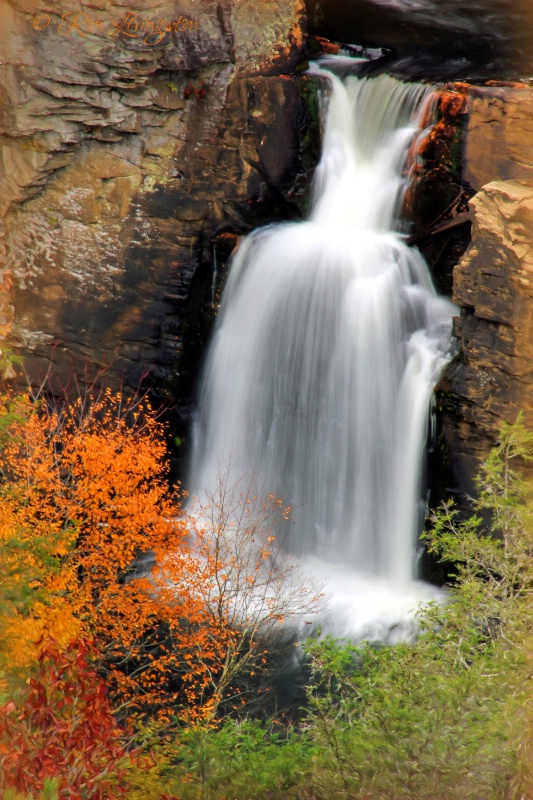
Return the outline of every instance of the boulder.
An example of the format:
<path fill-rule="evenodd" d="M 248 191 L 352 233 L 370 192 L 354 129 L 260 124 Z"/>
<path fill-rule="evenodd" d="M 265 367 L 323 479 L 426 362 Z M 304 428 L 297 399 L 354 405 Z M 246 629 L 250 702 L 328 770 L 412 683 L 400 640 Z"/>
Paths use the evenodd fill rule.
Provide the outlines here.
<path fill-rule="evenodd" d="M 527 424 L 533 429 L 533 301 L 532 292 L 533 246 L 533 89 L 525 82 L 499 82 L 477 85 L 457 82 L 443 86 L 436 104 L 437 123 L 419 145 L 419 157 L 405 201 L 406 216 L 411 220 L 411 239 L 422 251 L 427 259 L 439 290 L 450 295 L 459 308 L 454 323 L 457 354 L 437 386 L 438 427 L 441 433 L 440 461 L 434 457 L 431 467 L 442 484 L 436 493 L 453 488 L 458 495 L 475 493 L 474 477 L 496 438 L 503 422 L 513 422 L 522 409 Z M 442 452 L 446 452 L 451 469 L 443 468 Z"/>
<path fill-rule="evenodd" d="M 519 83 L 514 85 L 470 87 L 470 98 L 468 118 L 464 141 L 463 162 L 463 178 L 476 192 L 488 183 L 495 180 L 517 180 L 533 186 L 533 89 L 529 85 Z"/>

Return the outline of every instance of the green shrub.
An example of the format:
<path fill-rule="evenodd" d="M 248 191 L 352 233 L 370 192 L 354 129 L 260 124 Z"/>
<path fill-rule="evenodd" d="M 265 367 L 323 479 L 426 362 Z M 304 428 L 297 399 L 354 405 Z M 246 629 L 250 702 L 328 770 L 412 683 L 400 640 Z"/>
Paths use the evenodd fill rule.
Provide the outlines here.
<path fill-rule="evenodd" d="M 281 800 L 299 796 L 296 787 L 301 786 L 310 768 L 310 756 L 314 751 L 306 739 L 292 731 L 282 730 L 278 732 L 257 722 L 227 720 L 219 729 L 197 726 L 179 731 L 175 740 L 154 747 L 153 767 L 150 774 L 144 769 L 136 775 L 137 784 L 130 794 L 131 800 L 143 800 L 147 797 L 156 800 L 158 791 L 183 800 L 227 800 L 227 798 L 265 800 Z"/>
<path fill-rule="evenodd" d="M 2 800 L 58 800 L 58 794 L 57 781 L 54 779 L 46 779 L 42 792 L 37 795 L 20 793 L 11 789 L 6 789 L 2 797 Z"/>
<path fill-rule="evenodd" d="M 432 518 L 432 528 L 426 536 L 427 548 L 439 558 L 454 565 L 454 576 L 446 604 L 430 604 L 419 612 L 419 634 L 416 642 L 388 646 L 352 645 L 330 639 L 309 641 L 306 646 L 312 670 L 303 722 L 297 729 L 284 730 L 280 725 L 228 720 L 218 729 L 207 727 L 177 728 L 171 739 L 156 732 L 150 769 L 145 762 L 131 773 L 131 800 L 306 800 L 526 800 L 533 797 L 533 709 L 530 685 L 533 650 L 533 533 L 531 485 L 520 477 L 519 467 L 531 459 L 533 438 L 518 420 L 514 426 L 505 426 L 498 443 L 481 470 L 474 516 L 462 521 L 451 504 L 444 504 Z"/>
<path fill-rule="evenodd" d="M 308 691 L 307 733 L 320 750 L 307 781 L 315 798 L 361 798 L 449 800 L 501 800 L 505 797 L 530 797 L 531 782 L 531 736 L 527 734 L 533 719 L 527 681 L 531 651 L 533 568 L 533 542 L 529 488 L 513 467 L 531 459 L 532 438 L 519 420 L 512 426 L 504 426 L 500 440 L 480 472 L 476 517 L 461 522 L 451 504 L 446 504 L 433 516 L 433 528 L 426 536 L 429 550 L 456 566 L 457 575 L 445 606 L 429 605 L 419 613 L 420 633 L 416 643 L 377 648 L 364 644 L 356 647 L 327 640 L 311 642 L 307 647 L 313 663 L 312 681 Z M 482 519 L 489 521 L 491 531 L 483 530 Z"/>

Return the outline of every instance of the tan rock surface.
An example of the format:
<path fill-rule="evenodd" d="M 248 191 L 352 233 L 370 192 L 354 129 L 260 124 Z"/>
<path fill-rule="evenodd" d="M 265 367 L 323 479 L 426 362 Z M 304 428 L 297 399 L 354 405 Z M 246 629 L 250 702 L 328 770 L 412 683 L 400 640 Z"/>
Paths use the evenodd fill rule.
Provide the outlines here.
<path fill-rule="evenodd" d="M 533 87 L 518 84 L 514 86 L 504 86 L 470 87 L 470 106 L 465 140 L 463 177 L 476 191 L 493 180 L 515 180 L 533 184 Z"/>
<path fill-rule="evenodd" d="M 455 320 L 455 331 L 460 347 L 460 355 L 449 370 L 444 382 L 454 399 L 453 434 L 454 450 L 464 462 L 466 474 L 476 470 L 476 459 L 485 456 L 490 442 L 494 440 L 503 421 L 514 422 L 520 410 L 524 411 L 525 421 L 533 429 L 533 187 L 512 181 L 493 181 L 482 188 L 469 203 L 473 213 L 472 243 L 454 271 L 454 301 L 461 306 L 461 316 Z"/>
<path fill-rule="evenodd" d="M 473 492 L 472 479 L 504 421 L 513 422 L 521 409 L 527 422 L 533 429 L 533 88 L 525 84 L 468 86 L 468 121 L 464 131 L 462 183 L 478 192 L 469 202 L 472 219 L 471 244 L 453 272 L 453 299 L 460 307 L 460 316 L 454 322 L 460 353 L 449 367 L 441 383 L 444 432 L 459 471 L 459 484 Z"/>
<path fill-rule="evenodd" d="M 52 357 L 62 381 L 73 366 L 109 365 L 116 381 L 123 370 L 132 384 L 150 370 L 156 379 L 172 380 L 188 335 L 181 323 L 194 281 L 211 284 L 212 240 L 221 230 L 246 231 L 250 225 L 249 201 L 263 203 L 274 209 L 286 203 L 298 166 L 307 111 L 301 79 L 288 78 L 302 45 L 300 0 L 158 0 L 148 9 L 144 0 L 75 0 L 67 6 L 54 0 L 45 5 L 28 0 L 0 0 L 2 31 L 0 39 L 0 252 L 5 277 L 0 326 L 12 319 L 11 343 L 24 354 L 28 371 L 38 380 Z"/>

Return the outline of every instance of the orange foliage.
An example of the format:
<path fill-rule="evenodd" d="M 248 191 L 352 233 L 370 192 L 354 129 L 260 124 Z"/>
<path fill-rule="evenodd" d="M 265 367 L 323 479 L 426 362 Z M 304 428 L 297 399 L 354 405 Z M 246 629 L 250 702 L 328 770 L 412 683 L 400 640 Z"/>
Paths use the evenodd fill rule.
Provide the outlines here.
<path fill-rule="evenodd" d="M 107 391 L 97 396 L 86 396 L 63 406 L 19 397 L 5 407 L 4 443 L 0 453 L 0 465 L 4 478 L 0 520 L 0 534 L 4 542 L 15 539 L 16 545 L 12 550 L 11 580 L 26 580 L 33 596 L 29 614 L 12 607 L 5 624 L 4 636 L 10 639 L 10 650 L 20 662 L 36 660 L 35 642 L 43 635 L 52 636 L 64 646 L 81 634 L 96 641 L 109 671 L 109 683 L 122 702 L 143 696 L 143 703 L 152 703 L 153 672 L 151 665 L 153 630 L 161 627 L 169 613 L 142 581 L 127 580 L 129 568 L 139 554 L 150 550 L 159 557 L 184 547 L 185 523 L 177 518 L 180 508 L 168 488 L 164 431 L 148 403 L 125 401 L 121 395 Z M 161 679 L 168 657 L 163 642 L 158 642 L 157 675 Z M 186 603 L 180 612 L 194 621 L 195 609 Z M 131 675 L 131 665 L 141 654 L 143 659 Z"/>
<path fill-rule="evenodd" d="M 0 583 L 2 593 L 0 605 L 0 641 L 3 645 L 2 652 L 9 651 L 9 665 L 14 668 L 26 668 L 35 662 L 37 654 L 35 644 L 44 634 L 50 634 L 63 646 L 78 635 L 81 627 L 73 615 L 71 605 L 64 602 L 65 594 L 74 587 L 72 571 L 64 566 L 74 543 L 76 529 L 65 523 L 62 502 L 63 486 L 53 440 L 47 431 L 57 420 L 51 418 L 46 426 L 29 399 L 4 397 L 0 403 L 0 539 Z"/>
<path fill-rule="evenodd" d="M 77 637 L 94 640 L 100 654 L 100 666 L 116 706 L 127 714 L 178 715 L 191 719 L 211 719 L 241 669 L 263 661 L 260 646 L 283 617 L 292 601 L 287 592 L 299 591 L 303 598 L 297 610 L 309 609 L 312 590 L 291 584 L 291 568 L 271 557 L 273 517 L 283 511 L 273 498 L 259 507 L 249 494 L 241 498 L 222 481 L 219 494 L 200 509 L 202 520 L 186 519 L 168 484 L 164 430 L 149 404 L 106 392 L 61 405 L 40 399 L 4 399 L 0 414 L 0 564 L 12 597 L 0 622 L 0 635 L 16 666 L 27 666 L 37 658 L 36 643 L 42 636 L 51 636 L 64 648 Z M 142 557 L 150 561 L 150 568 L 142 567 Z M 20 592 L 12 592 L 18 581 Z"/>

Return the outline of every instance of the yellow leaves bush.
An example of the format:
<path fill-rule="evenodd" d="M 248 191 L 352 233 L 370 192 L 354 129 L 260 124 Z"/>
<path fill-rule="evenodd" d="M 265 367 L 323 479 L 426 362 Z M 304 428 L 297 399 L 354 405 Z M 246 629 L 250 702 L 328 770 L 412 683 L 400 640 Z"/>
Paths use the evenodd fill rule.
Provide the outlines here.
<path fill-rule="evenodd" d="M 0 666 L 7 672 L 30 666 L 36 659 L 35 643 L 46 634 L 65 644 L 77 634 L 78 626 L 71 613 L 71 608 L 63 604 L 63 597 L 72 577 L 63 567 L 62 560 L 72 547 L 74 531 L 64 524 L 58 500 L 62 490 L 59 472 L 53 468 L 55 457 L 52 446 L 29 399 L 21 397 L 4 398 L 0 402 L 0 557 Z"/>
<path fill-rule="evenodd" d="M 81 637 L 95 642 L 100 654 L 100 668 L 116 705 L 127 715 L 178 715 L 188 720 L 211 720 L 226 694 L 233 692 L 236 675 L 253 665 L 262 641 L 292 605 L 296 612 L 309 609 L 312 591 L 289 581 L 291 568 L 272 558 L 274 517 L 287 513 L 274 498 L 259 507 L 249 492 L 240 497 L 221 480 L 219 497 L 213 497 L 189 519 L 183 513 L 177 496 L 169 487 L 164 427 L 148 403 L 108 391 L 87 393 L 73 402 L 18 396 L 0 398 L 0 656 L 0 674 L 21 676 L 37 660 L 40 641 L 51 637 L 62 649 Z M 294 602 L 285 587 L 301 592 L 301 603 Z"/>
<path fill-rule="evenodd" d="M 37 642 L 48 635 L 63 646 L 83 634 L 100 638 L 117 634 L 117 629 L 131 614 L 128 595 L 132 594 L 131 587 L 121 588 L 120 577 L 140 551 L 158 547 L 172 538 L 173 546 L 179 546 L 180 524 L 175 521 L 178 508 L 167 487 L 163 430 L 149 406 L 107 392 L 61 405 L 27 397 L 3 397 L 0 403 L 0 568 L 2 575 L 0 630 L 2 665 L 6 671 L 26 668 L 37 659 Z M 137 596 L 136 613 L 142 605 Z"/>

